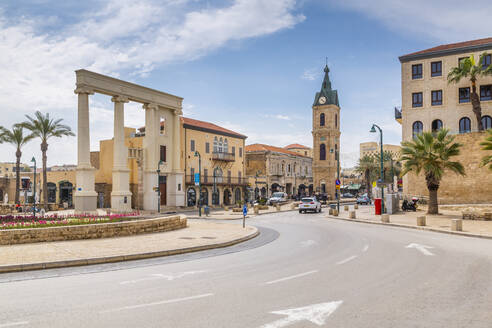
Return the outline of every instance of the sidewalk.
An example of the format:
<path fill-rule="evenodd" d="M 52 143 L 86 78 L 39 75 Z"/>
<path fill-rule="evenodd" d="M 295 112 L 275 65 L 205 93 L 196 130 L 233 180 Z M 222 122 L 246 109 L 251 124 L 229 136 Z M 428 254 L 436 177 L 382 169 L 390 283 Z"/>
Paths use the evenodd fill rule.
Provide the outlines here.
<path fill-rule="evenodd" d="M 193 212 L 187 212 L 186 214 L 189 219 L 197 219 L 199 218 L 204 219 L 227 220 L 236 220 L 243 219 L 243 212 L 233 212 L 231 208 L 229 211 L 219 210 L 215 210 L 211 212 L 209 216 L 205 216 L 202 208 L 202 215 L 200 218 L 198 215 L 198 209 Z M 297 211 L 298 208 L 291 209 L 291 202 L 280 206 L 280 212 L 293 211 Z M 268 210 L 260 210 L 258 215 L 273 213 L 277 213 L 276 207 L 270 206 Z M 257 216 L 254 212 L 254 208 L 251 206 L 248 210 L 247 218 L 253 218 Z"/>
<path fill-rule="evenodd" d="M 242 225 L 212 222 L 197 222 L 188 220 L 188 228 L 162 233 L 154 233 L 125 237 L 41 243 L 25 244 L 6 246 L 0 246 L 0 272 L 8 272 L 93 264 L 107 263 L 179 254 L 214 248 L 226 247 L 253 238 L 258 235 L 258 229 L 249 225 L 242 229 Z"/>
<path fill-rule="evenodd" d="M 463 220 L 463 231 L 459 232 L 451 231 L 451 219 L 462 219 L 461 212 L 443 209 L 439 209 L 441 214 L 437 215 L 427 215 L 427 208 L 420 208 L 415 212 L 400 212 L 390 215 L 390 224 L 381 223 L 381 215 L 374 215 L 374 206 L 363 206 L 356 210 L 356 219 L 348 219 L 349 211 L 345 211 L 342 205 L 338 217 L 327 215 L 328 217 L 333 218 L 345 219 L 352 221 L 376 223 L 387 225 L 395 225 L 425 230 L 429 230 L 441 232 L 452 233 L 463 235 L 492 238 L 492 221 Z M 416 220 L 418 216 L 426 216 L 426 227 L 417 227 Z M 353 204 L 348 207 L 350 211 L 354 211 Z"/>

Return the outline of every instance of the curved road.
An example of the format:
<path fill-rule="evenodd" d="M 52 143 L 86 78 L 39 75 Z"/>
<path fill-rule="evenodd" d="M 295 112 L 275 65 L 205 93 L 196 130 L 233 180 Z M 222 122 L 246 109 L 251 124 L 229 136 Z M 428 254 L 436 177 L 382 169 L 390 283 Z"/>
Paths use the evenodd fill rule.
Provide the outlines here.
<path fill-rule="evenodd" d="M 253 328 L 310 327 L 492 327 L 492 241 L 423 231 L 347 222 L 327 219 L 322 214 L 301 214 L 288 212 L 261 216 L 249 222 L 263 229 L 263 234 L 258 239 L 238 248 L 144 262 L 40 272 L 0 275 L 0 327 L 249 327 Z"/>

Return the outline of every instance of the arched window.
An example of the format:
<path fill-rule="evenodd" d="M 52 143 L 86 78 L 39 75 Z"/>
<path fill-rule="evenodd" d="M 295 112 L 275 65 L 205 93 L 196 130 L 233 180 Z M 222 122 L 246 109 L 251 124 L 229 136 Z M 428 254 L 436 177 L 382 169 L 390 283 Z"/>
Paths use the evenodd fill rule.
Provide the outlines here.
<path fill-rule="evenodd" d="M 335 114 L 335 127 L 338 127 L 338 116 L 339 115 Z"/>
<path fill-rule="evenodd" d="M 218 140 L 216 136 L 214 139 L 213 148 L 213 152 L 216 153 L 218 152 Z"/>
<path fill-rule="evenodd" d="M 325 126 L 325 115 L 326 114 L 322 113 L 320 115 L 320 126 Z"/>
<path fill-rule="evenodd" d="M 320 147 L 320 160 L 326 160 L 326 148 L 325 144 L 321 144 Z"/>
<path fill-rule="evenodd" d="M 492 127 L 492 118 L 490 116 L 486 115 L 481 117 L 481 122 L 484 130 L 491 129 Z"/>
<path fill-rule="evenodd" d="M 471 122 L 469 118 L 468 117 L 464 117 L 460 119 L 459 124 L 459 132 L 462 133 L 466 133 L 471 132 Z"/>
<path fill-rule="evenodd" d="M 221 138 L 219 139 L 218 152 L 221 153 L 223 152 L 223 139 Z"/>
<path fill-rule="evenodd" d="M 423 123 L 419 121 L 415 121 L 417 122 L 414 122 L 412 128 L 412 133 L 414 139 L 415 137 L 423 132 Z"/>
<path fill-rule="evenodd" d="M 224 147 L 223 145 L 224 149 L 224 153 L 225 151 L 227 154 L 228 150 L 228 141 L 226 138 L 224 141 Z"/>
<path fill-rule="evenodd" d="M 442 121 L 438 119 L 437 119 L 432 122 L 432 131 L 435 132 L 441 129 L 442 129 L 443 125 Z"/>

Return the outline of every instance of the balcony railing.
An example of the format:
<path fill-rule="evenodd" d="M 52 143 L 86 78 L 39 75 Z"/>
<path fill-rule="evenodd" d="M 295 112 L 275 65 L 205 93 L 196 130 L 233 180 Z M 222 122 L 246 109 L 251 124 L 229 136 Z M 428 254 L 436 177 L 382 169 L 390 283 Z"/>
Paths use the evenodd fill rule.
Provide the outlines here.
<path fill-rule="evenodd" d="M 215 181 L 217 185 L 247 185 L 248 183 L 248 178 L 242 177 L 233 177 L 223 176 L 221 177 L 215 177 Z M 214 183 L 214 177 L 212 176 L 201 176 L 201 184 L 204 185 L 213 185 Z M 194 176 L 190 175 L 186 175 L 186 184 L 191 185 L 189 184 L 194 184 Z"/>
<path fill-rule="evenodd" d="M 213 160 L 226 161 L 234 161 L 235 159 L 235 155 L 234 153 L 222 152 L 214 151 L 212 154 L 212 158 Z"/>

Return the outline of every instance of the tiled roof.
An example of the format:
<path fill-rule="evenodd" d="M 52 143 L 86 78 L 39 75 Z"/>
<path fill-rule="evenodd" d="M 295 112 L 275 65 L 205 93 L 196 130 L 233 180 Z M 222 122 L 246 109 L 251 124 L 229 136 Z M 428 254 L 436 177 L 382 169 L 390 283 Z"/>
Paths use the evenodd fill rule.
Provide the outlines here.
<path fill-rule="evenodd" d="M 251 152 L 268 151 L 282 153 L 297 156 L 299 156 L 306 157 L 295 152 L 278 147 L 269 145 L 261 144 L 250 144 L 252 145 L 247 145 L 245 148 L 246 152 Z"/>
<path fill-rule="evenodd" d="M 449 44 L 441 45 L 431 48 L 419 51 L 404 55 L 400 57 L 400 61 L 408 58 L 406 57 L 413 57 L 417 56 L 418 57 L 428 55 L 438 54 L 444 52 L 450 52 L 455 51 L 457 52 L 461 50 L 466 51 L 470 50 L 470 48 L 474 48 L 482 46 L 492 46 L 492 37 L 488 37 L 490 38 L 486 38 L 475 40 L 461 42 Z"/>
<path fill-rule="evenodd" d="M 290 144 L 290 145 L 283 147 L 286 149 L 310 149 L 309 147 L 299 144 Z"/>

